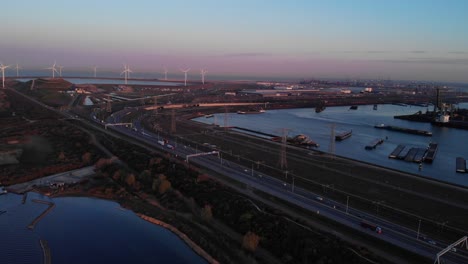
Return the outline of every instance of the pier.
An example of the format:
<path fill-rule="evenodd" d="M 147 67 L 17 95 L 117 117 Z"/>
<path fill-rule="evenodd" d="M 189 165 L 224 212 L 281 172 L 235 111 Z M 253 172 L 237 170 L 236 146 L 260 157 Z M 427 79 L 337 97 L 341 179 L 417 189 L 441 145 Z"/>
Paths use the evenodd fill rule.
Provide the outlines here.
<path fill-rule="evenodd" d="M 23 192 L 22 203 L 22 204 L 26 204 L 25 203 L 27 199 L 28 194 L 26 191 L 24 194 Z"/>
<path fill-rule="evenodd" d="M 44 201 L 35 199 L 31 200 L 34 202 L 48 205 L 49 207 L 37 217 L 27 226 L 28 229 L 33 230 L 36 224 L 52 210 L 55 206 L 56 205 L 52 202 Z"/>

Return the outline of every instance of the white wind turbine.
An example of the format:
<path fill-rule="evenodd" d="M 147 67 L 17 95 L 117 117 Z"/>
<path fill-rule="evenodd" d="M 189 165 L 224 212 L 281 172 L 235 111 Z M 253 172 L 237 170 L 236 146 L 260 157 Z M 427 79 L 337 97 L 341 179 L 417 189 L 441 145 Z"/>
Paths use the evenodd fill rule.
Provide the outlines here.
<path fill-rule="evenodd" d="M 59 70 L 59 76 L 62 77 L 62 69 L 65 67 L 61 66 L 58 66 Z"/>
<path fill-rule="evenodd" d="M 2 87 L 5 88 L 4 81 L 5 83 L 5 69 L 9 68 L 11 66 L 5 65 L 2 64 L 4 63 L 0 63 L 0 69 L 2 72 Z"/>
<path fill-rule="evenodd" d="M 15 66 L 16 72 L 16 77 L 19 77 L 19 70 L 23 68 L 19 66 L 17 62 L 16 64 L 16 68 Z"/>
<path fill-rule="evenodd" d="M 208 71 L 205 69 L 201 69 L 200 71 L 202 78 L 202 84 L 204 84 L 205 76 L 205 75 Z"/>
<path fill-rule="evenodd" d="M 95 65 L 93 66 L 94 74 L 94 78 L 96 78 L 97 74 L 97 66 Z"/>
<path fill-rule="evenodd" d="M 185 79 L 184 86 L 187 86 L 187 74 L 190 70 L 190 68 L 186 68 L 188 69 L 183 70 L 185 69 L 181 69 L 179 70 L 185 74 Z"/>
<path fill-rule="evenodd" d="M 164 70 L 165 80 L 167 80 L 167 75 L 168 71 L 166 67 L 167 66 L 164 66 Z"/>
<path fill-rule="evenodd" d="M 124 74 L 125 78 L 125 84 L 127 84 L 127 80 L 130 76 L 131 71 L 132 72 L 129 67 L 128 65 L 124 64 L 124 69 L 121 73 L 121 75 Z"/>
<path fill-rule="evenodd" d="M 45 69 L 50 69 L 52 72 L 52 78 L 55 78 L 55 74 L 56 72 L 58 73 L 57 69 L 55 68 L 56 64 L 56 62 L 53 63 L 55 64 L 51 65 L 53 66 Z"/>

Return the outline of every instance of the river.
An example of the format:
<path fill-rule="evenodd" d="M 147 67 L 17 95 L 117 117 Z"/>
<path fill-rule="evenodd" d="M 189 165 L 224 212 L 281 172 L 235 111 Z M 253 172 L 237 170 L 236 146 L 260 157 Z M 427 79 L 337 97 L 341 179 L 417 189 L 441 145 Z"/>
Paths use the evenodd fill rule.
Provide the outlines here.
<path fill-rule="evenodd" d="M 42 263 L 43 255 L 38 239 L 46 240 L 50 248 L 52 263 L 76 264 L 81 263 L 97 264 L 104 263 L 207 263 L 204 259 L 199 256 L 176 235 L 164 228 L 150 223 L 142 219 L 131 211 L 124 209 L 114 202 L 95 198 L 79 197 L 50 198 L 36 193 L 29 193 L 25 204 L 21 203 L 22 196 L 13 194 L 0 195 L 0 211 L 8 211 L 0 215 L 0 263 Z M 31 222 L 49 206 L 33 202 L 32 199 L 46 200 L 55 203 L 56 207 L 40 221 L 33 230 L 27 229 L 27 225 Z"/>
<path fill-rule="evenodd" d="M 240 127 L 277 135 L 281 135 L 281 128 L 290 129 L 288 136 L 294 136 L 298 134 L 305 134 L 320 145 L 319 150 L 327 152 L 331 150 L 331 136 L 332 124 L 335 124 L 335 134 L 346 131 L 352 130 L 352 136 L 344 141 L 335 141 L 335 155 L 346 157 L 412 173 L 422 176 L 460 185 L 468 186 L 468 174 L 455 173 L 455 159 L 460 156 L 468 159 L 468 142 L 464 139 L 468 138 L 468 130 L 449 128 L 435 127 L 428 123 L 420 123 L 392 118 L 396 115 L 412 114 L 418 111 L 426 111 L 427 107 L 388 105 L 378 105 L 377 110 L 373 110 L 373 105 L 360 105 L 357 110 L 350 110 L 350 106 L 328 107 L 321 113 L 316 113 L 314 109 L 308 108 L 273 110 L 268 110 L 262 114 L 241 115 L 234 113 L 228 113 L 228 125 Z M 426 148 L 431 141 L 440 144 L 433 164 L 424 163 L 420 171 L 417 163 L 407 162 L 401 160 L 389 159 L 388 155 L 400 144 L 415 147 Z M 378 124 L 383 124 L 431 131 L 433 136 L 429 137 L 373 128 Z M 219 125 L 224 125 L 224 113 L 217 113 L 214 118 L 199 117 L 193 120 L 205 123 L 213 123 L 216 119 Z M 387 139 L 374 150 L 365 150 L 365 146 L 377 138 Z M 468 108 L 468 103 L 461 103 L 459 108 Z"/>

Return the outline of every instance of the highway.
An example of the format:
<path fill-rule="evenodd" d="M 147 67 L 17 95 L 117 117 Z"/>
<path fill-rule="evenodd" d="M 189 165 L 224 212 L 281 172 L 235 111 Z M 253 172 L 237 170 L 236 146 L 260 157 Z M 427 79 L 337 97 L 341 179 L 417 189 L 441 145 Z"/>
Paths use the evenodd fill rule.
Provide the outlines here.
<path fill-rule="evenodd" d="M 367 234 L 422 256 L 433 259 L 438 252 L 445 248 L 448 244 L 427 237 L 423 234 L 419 234 L 419 239 L 417 239 L 417 230 L 410 229 L 393 223 L 371 214 L 349 207 L 344 204 L 322 197 L 309 191 L 278 179 L 226 160 L 224 160 L 216 155 L 208 155 L 204 156 L 190 157 L 189 162 L 229 177 L 268 194 L 279 198 L 339 223 Z M 133 124 L 133 128 L 128 128 L 124 126 L 113 126 L 111 129 L 144 142 L 154 147 L 168 152 L 182 159 L 192 154 L 199 153 L 198 149 L 188 145 L 183 145 L 169 141 L 164 147 L 156 142 L 162 139 L 160 136 L 144 130 L 138 118 Z M 443 256 L 444 263 L 468 263 L 468 251 L 458 247 L 456 252 L 450 252 Z M 124 116 L 137 112 L 139 108 L 132 108 L 113 113 L 105 122 L 121 122 Z M 362 222 L 374 224 L 382 228 L 381 234 L 361 226 Z M 175 146 L 175 149 L 169 149 L 167 145 Z"/>
<path fill-rule="evenodd" d="M 253 170 L 211 155 L 190 158 L 189 162 L 229 177 L 261 191 L 321 215 L 336 222 L 367 234 L 422 256 L 433 259 L 438 252 L 445 248 L 448 244 L 428 238 L 421 234 L 418 240 L 416 231 L 390 222 L 368 213 L 350 207 L 332 200 L 323 198 L 316 194 L 264 174 L 259 173 Z M 169 142 L 164 146 L 157 143 L 159 136 L 143 130 L 139 120 L 135 120 L 132 128 L 124 126 L 108 126 L 109 130 L 118 132 L 160 150 L 166 151 L 184 160 L 188 155 L 198 153 L 198 149 L 188 145 L 179 145 L 175 142 Z M 114 113 L 104 122 L 100 121 L 92 114 L 90 122 L 81 118 L 81 122 L 98 124 L 103 132 L 105 123 L 121 123 L 123 116 L 138 112 L 140 108 L 129 108 Z M 458 247 L 456 252 L 449 252 L 441 258 L 446 263 L 468 263 L 468 250 Z M 382 234 L 360 227 L 363 221 L 375 224 L 382 228 Z M 58 111 L 32 98 L 20 94 L 37 103 L 68 118 L 76 118 L 71 113 Z M 174 145 L 176 149 L 168 149 L 167 144 Z"/>

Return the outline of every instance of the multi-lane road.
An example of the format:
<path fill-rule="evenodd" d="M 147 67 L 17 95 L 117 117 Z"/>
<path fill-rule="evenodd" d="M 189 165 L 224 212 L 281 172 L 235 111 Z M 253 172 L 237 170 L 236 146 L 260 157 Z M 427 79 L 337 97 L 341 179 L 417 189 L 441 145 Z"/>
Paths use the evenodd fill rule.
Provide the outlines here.
<path fill-rule="evenodd" d="M 350 207 L 346 205 L 320 196 L 309 191 L 278 179 L 223 159 L 217 155 L 204 155 L 189 158 L 189 162 L 229 177 L 254 188 L 321 215 L 343 225 L 357 230 L 425 257 L 433 259 L 437 253 L 450 244 L 429 238 L 422 234 L 418 234 L 417 230 L 410 229 L 383 219 L 377 216 Z M 163 146 L 157 142 L 161 137 L 143 129 L 139 119 L 135 119 L 132 128 L 123 126 L 113 126 L 112 129 L 131 137 L 144 142 L 156 148 L 162 149 L 184 160 L 189 155 L 195 154 L 200 152 L 197 148 L 169 141 Z M 468 263 L 468 251 L 459 247 L 456 251 L 451 251 L 442 257 L 445 263 Z M 123 117 L 138 112 L 137 108 L 129 108 L 112 114 L 105 122 L 121 122 Z M 382 232 L 378 233 L 368 228 L 361 227 L 363 222 L 380 227 Z M 168 145 L 177 147 L 170 149 Z"/>

